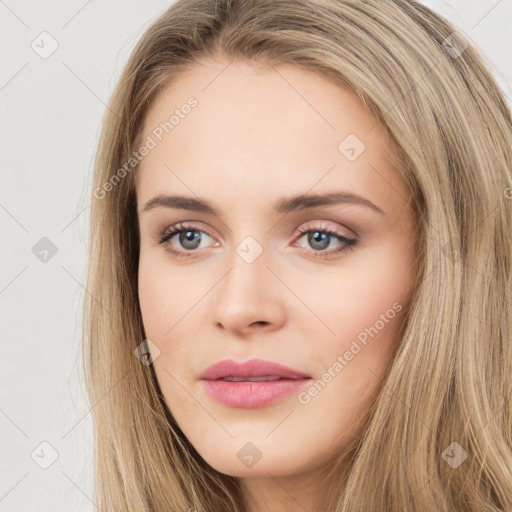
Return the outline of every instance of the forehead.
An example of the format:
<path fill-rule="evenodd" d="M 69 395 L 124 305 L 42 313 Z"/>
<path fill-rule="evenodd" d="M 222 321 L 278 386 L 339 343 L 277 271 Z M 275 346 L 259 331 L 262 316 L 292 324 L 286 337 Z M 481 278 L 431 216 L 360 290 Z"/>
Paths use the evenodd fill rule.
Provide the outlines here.
<path fill-rule="evenodd" d="M 240 198 L 262 190 L 273 191 L 305 192 L 315 186 L 318 192 L 341 187 L 357 192 L 373 189 L 375 194 L 392 197 L 400 190 L 406 195 L 403 181 L 391 167 L 393 155 L 386 139 L 384 130 L 361 100 L 349 90 L 318 73 L 289 65 L 271 66 L 263 64 L 254 65 L 243 62 L 208 60 L 197 63 L 164 88 L 153 102 L 145 120 L 142 140 L 153 139 L 154 146 L 139 164 L 138 196 L 147 199 L 151 193 L 163 193 L 174 188 L 206 196 L 218 193 L 219 189 L 236 190 Z"/>

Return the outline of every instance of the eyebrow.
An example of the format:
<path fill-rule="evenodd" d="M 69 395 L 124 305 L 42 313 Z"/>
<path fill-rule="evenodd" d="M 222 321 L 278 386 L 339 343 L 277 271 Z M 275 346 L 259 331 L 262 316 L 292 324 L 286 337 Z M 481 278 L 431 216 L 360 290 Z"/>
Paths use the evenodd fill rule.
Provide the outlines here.
<path fill-rule="evenodd" d="M 272 211 L 277 214 L 285 214 L 294 211 L 313 209 L 321 206 L 337 204 L 356 204 L 365 206 L 383 215 L 386 215 L 383 210 L 367 199 L 353 193 L 342 191 L 319 194 L 303 194 L 277 200 L 273 205 Z M 145 212 L 156 208 L 161 207 L 207 213 L 219 216 L 220 211 L 209 202 L 203 199 L 181 196 L 157 195 L 148 201 L 141 212 Z"/>

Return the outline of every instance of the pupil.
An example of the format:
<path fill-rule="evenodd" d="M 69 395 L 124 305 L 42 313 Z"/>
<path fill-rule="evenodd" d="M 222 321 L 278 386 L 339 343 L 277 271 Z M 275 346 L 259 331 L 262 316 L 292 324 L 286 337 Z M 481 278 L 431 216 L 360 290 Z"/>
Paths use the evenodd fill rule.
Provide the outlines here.
<path fill-rule="evenodd" d="M 316 231 L 309 234 L 309 242 L 312 246 L 313 247 L 317 249 L 325 249 L 329 244 L 329 239 L 330 235 Z M 316 246 L 314 245 L 320 242 L 320 246 Z"/>
<path fill-rule="evenodd" d="M 200 239 L 199 233 L 192 231 L 185 231 L 187 232 L 182 232 L 180 236 L 180 242 L 185 248 L 192 249 L 196 248 L 199 244 L 200 242 L 199 238 Z M 191 242 L 192 242 L 192 245 L 186 245 Z M 198 243 L 194 245 L 194 242 L 199 242 L 199 243 Z"/>

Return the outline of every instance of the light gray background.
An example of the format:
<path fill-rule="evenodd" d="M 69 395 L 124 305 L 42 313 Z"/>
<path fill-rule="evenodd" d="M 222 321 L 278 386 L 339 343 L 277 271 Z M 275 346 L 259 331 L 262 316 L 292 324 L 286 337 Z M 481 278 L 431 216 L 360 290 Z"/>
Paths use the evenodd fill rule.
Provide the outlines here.
<path fill-rule="evenodd" d="M 85 284 L 89 213 L 89 195 L 93 158 L 105 105 L 129 53 L 143 32 L 173 1 L 165 0 L 138 1 L 90 0 L 23 2 L 0 0 L 0 42 L 1 166 L 0 213 L 2 244 L 0 271 L 0 301 L 2 312 L 0 423 L 1 454 L 0 512 L 89 511 L 98 509 L 92 501 L 92 431 L 90 405 L 85 398 L 80 355 L 81 310 Z M 499 83 L 512 104 L 511 30 L 512 0 L 472 1 L 432 1 L 423 2 L 448 18 L 480 47 Z M 56 254 L 43 263 L 31 250 L 45 236 L 58 248 Z M 51 49 L 51 37 L 59 44 L 57 50 L 47 58 L 43 58 L 30 47 L 33 41 L 40 52 Z M 52 462 L 52 448 L 59 455 L 46 470 L 37 465 Z M 39 36 L 45 30 L 52 36 Z"/>

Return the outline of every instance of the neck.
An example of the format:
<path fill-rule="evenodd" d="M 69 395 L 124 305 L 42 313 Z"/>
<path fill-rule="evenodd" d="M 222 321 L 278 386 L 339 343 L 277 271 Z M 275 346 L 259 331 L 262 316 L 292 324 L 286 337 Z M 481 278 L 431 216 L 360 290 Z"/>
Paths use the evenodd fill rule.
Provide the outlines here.
<path fill-rule="evenodd" d="M 266 476 L 246 477 L 240 477 L 239 479 L 244 501 L 244 512 L 287 512 L 325 512 L 329 505 L 328 500 L 338 488 L 341 492 L 343 476 L 339 464 L 334 464 L 334 468 L 332 464 L 327 464 L 315 470 L 293 475 L 275 476 L 268 472 Z"/>

